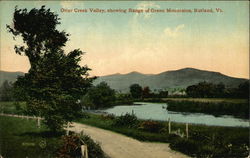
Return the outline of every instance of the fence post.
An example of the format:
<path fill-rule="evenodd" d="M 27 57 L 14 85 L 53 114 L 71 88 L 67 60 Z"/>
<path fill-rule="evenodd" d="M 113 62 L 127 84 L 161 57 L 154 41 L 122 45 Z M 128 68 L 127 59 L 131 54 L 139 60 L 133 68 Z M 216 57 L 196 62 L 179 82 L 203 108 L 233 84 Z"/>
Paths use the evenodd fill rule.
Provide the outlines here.
<path fill-rule="evenodd" d="M 68 137 L 69 133 L 69 122 L 67 122 L 67 129 L 66 134 Z"/>
<path fill-rule="evenodd" d="M 40 127 L 40 117 L 37 117 L 37 125 L 39 129 Z"/>
<path fill-rule="evenodd" d="M 168 119 L 168 127 L 169 135 L 171 132 L 171 121 L 169 117 Z"/>
<path fill-rule="evenodd" d="M 188 123 L 186 123 L 186 137 L 188 138 L 189 137 L 188 128 Z"/>
<path fill-rule="evenodd" d="M 84 135 L 84 131 L 83 130 L 80 132 L 80 136 L 83 136 Z"/>
<path fill-rule="evenodd" d="M 86 152 L 86 158 L 88 158 L 88 149 L 86 144 L 85 147 L 86 151 L 85 149 Z"/>
<path fill-rule="evenodd" d="M 81 150 L 82 158 L 88 158 L 88 150 L 87 145 L 81 145 Z"/>

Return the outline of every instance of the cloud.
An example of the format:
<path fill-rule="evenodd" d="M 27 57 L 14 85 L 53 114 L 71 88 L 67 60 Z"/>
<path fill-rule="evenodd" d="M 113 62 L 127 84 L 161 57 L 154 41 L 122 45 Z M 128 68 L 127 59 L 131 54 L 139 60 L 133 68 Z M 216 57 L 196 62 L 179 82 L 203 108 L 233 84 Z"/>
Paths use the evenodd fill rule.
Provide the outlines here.
<path fill-rule="evenodd" d="M 141 2 L 136 5 L 136 9 L 140 9 L 144 10 L 143 14 L 142 14 L 145 19 L 147 19 L 151 17 L 152 13 L 151 12 L 147 13 L 145 13 L 145 9 L 146 10 L 149 8 L 159 9 L 161 7 L 153 2 Z M 138 13 L 136 14 L 137 16 L 141 14 L 142 13 Z"/>
<path fill-rule="evenodd" d="M 167 35 L 169 37 L 175 38 L 179 36 L 181 34 L 181 30 L 183 30 L 185 26 L 184 24 L 181 24 L 172 29 L 168 27 L 164 30 L 165 35 Z"/>
<path fill-rule="evenodd" d="M 85 4 L 81 1 L 61 1 L 60 4 L 62 7 L 63 8 L 68 8 L 77 7 L 75 6 L 79 7 L 83 7 L 84 5 Z"/>

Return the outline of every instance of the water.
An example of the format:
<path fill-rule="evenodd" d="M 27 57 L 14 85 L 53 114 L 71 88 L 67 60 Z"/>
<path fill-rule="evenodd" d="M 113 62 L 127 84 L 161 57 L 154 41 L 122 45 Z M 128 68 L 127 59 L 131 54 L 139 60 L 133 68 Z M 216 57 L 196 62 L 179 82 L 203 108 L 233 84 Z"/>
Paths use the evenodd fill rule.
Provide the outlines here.
<path fill-rule="evenodd" d="M 216 117 L 212 115 L 193 113 L 188 113 L 174 112 L 166 110 L 167 104 L 163 103 L 154 103 L 138 102 L 135 104 L 142 104 L 140 105 L 126 105 L 116 106 L 102 111 L 109 113 L 111 113 L 117 116 L 123 115 L 127 113 L 132 113 L 132 110 L 136 116 L 141 119 L 148 120 L 148 119 L 155 120 L 166 121 L 169 117 L 171 121 L 183 123 L 202 124 L 208 125 L 223 126 L 236 126 L 249 127 L 249 120 L 245 119 L 239 119 L 229 116 L 224 116 Z"/>

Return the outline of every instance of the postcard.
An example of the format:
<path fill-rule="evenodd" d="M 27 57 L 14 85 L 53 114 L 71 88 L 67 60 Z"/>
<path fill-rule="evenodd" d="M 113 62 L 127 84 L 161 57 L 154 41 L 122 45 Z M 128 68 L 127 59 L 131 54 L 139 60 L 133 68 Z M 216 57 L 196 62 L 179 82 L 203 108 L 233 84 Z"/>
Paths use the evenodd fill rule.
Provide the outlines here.
<path fill-rule="evenodd" d="M 0 158 L 122 158 L 180 158 L 193 157 L 230 158 L 249 157 L 249 1 L 104 1 L 12 1 L 2 0 L 0 4 L 0 146 Z"/>

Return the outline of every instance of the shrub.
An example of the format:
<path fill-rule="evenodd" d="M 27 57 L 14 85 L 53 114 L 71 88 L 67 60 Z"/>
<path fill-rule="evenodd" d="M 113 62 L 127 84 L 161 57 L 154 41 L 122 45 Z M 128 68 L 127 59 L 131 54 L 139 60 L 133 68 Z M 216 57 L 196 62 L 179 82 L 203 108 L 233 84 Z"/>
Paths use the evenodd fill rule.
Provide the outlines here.
<path fill-rule="evenodd" d="M 106 158 L 105 154 L 98 143 L 94 142 L 89 136 L 85 135 L 81 136 L 74 135 L 71 135 L 67 136 L 63 136 L 62 139 L 62 146 L 58 149 L 57 156 L 59 158 L 77 158 L 81 157 L 81 145 L 86 144 L 88 148 L 88 154 L 89 158 Z"/>
<path fill-rule="evenodd" d="M 188 155 L 194 156 L 194 155 L 199 149 L 200 144 L 197 142 L 193 140 L 184 138 L 178 138 L 173 140 L 172 140 L 170 144 L 170 148 L 176 150 L 177 150 L 184 153 Z"/>
<path fill-rule="evenodd" d="M 145 131 L 157 133 L 161 131 L 160 130 L 164 127 L 161 123 L 155 121 L 147 120 L 149 121 L 144 121 L 141 123 L 139 128 Z"/>
<path fill-rule="evenodd" d="M 115 115 L 113 114 L 105 114 L 101 115 L 101 118 L 105 120 L 114 120 L 115 119 Z"/>
<path fill-rule="evenodd" d="M 80 146 L 81 148 L 81 142 L 78 136 L 72 135 L 68 136 L 63 136 L 62 139 L 63 144 L 58 150 L 58 154 L 57 152 L 58 158 L 73 158 L 80 157 L 81 155 L 81 151 Z"/>
<path fill-rule="evenodd" d="M 130 128 L 138 126 L 139 121 L 138 121 L 137 117 L 133 114 L 125 113 L 127 114 L 118 117 L 114 120 L 114 124 L 112 125 L 117 126 L 124 126 Z"/>
<path fill-rule="evenodd" d="M 91 137 L 87 136 L 88 135 L 84 135 L 80 137 L 85 144 L 87 144 L 88 150 L 88 154 L 89 158 L 107 158 L 107 156 L 105 156 L 105 154 L 98 143 L 92 140 Z"/>

